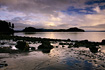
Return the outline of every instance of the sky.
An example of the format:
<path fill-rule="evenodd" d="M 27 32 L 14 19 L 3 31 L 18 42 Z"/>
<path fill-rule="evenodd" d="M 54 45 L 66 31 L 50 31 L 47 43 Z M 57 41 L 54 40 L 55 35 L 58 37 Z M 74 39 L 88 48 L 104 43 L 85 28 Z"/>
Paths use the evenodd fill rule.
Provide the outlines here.
<path fill-rule="evenodd" d="M 15 30 L 25 29 L 23 28 L 28 27 L 43 28 L 48 29 L 67 29 L 72 27 L 76 27 L 81 28 L 88 31 L 89 30 L 105 30 L 105 0 L 0 0 L 0 20 L 6 20 L 6 21 L 14 23 L 15 27 Z"/>

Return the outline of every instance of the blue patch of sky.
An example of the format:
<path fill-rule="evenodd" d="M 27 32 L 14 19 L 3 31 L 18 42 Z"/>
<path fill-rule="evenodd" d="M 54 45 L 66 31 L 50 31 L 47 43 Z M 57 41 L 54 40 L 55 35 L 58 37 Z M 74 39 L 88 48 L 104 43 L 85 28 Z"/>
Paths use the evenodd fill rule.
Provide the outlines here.
<path fill-rule="evenodd" d="M 13 18 L 12 16 L 8 16 L 6 12 L 2 11 L 0 11 L 0 20 L 5 20 Z"/>
<path fill-rule="evenodd" d="M 70 6 L 67 10 L 63 10 L 60 12 L 66 13 L 70 15 L 74 14 L 72 13 L 82 14 L 80 15 L 84 14 L 82 15 L 87 14 L 96 14 L 97 12 L 92 9 L 95 7 L 87 7 L 83 9 L 81 8 L 76 8 L 72 6 Z"/>
<path fill-rule="evenodd" d="M 96 4 L 105 3 L 105 0 L 101 0 L 97 1 L 91 0 L 92 1 L 88 1 L 84 4 L 91 5 L 95 4 L 98 3 Z"/>
<path fill-rule="evenodd" d="M 101 10 L 105 9 L 105 5 L 101 5 L 103 6 L 99 6 Z"/>

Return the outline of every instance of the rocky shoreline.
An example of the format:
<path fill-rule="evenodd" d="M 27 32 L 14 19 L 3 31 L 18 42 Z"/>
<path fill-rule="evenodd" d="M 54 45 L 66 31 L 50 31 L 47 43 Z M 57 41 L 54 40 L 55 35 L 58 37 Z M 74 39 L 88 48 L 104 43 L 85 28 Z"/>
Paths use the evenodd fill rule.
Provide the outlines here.
<path fill-rule="evenodd" d="M 60 46 L 61 44 L 63 48 L 65 46 L 63 45 L 68 45 L 68 48 L 75 47 L 86 47 L 90 49 L 91 51 L 95 53 L 95 51 L 96 53 L 99 47 L 100 49 L 99 45 L 105 45 L 105 40 L 102 40 L 102 42 L 93 42 L 86 40 L 79 40 L 81 41 L 77 40 L 63 39 L 53 39 L 43 38 L 29 37 L 14 36 L 4 35 L 0 35 L 0 53 L 7 53 L 5 52 L 10 53 L 15 53 L 18 51 L 17 50 L 13 50 L 11 49 L 12 47 L 10 46 L 14 46 L 16 48 L 21 49 L 21 48 L 24 49 L 26 48 L 26 43 L 28 46 L 29 47 L 28 49 L 29 51 L 29 48 L 33 49 L 33 50 L 37 49 L 35 47 L 31 47 L 28 45 L 30 44 L 36 44 L 41 43 L 43 47 L 41 48 L 44 49 L 48 49 L 50 47 L 51 43 L 54 44 L 59 43 Z M 15 46 L 18 44 L 20 48 L 17 47 Z M 3 47 L 3 46 L 7 46 L 8 47 Z M 19 50 L 18 50 L 19 53 L 21 51 Z"/>
<path fill-rule="evenodd" d="M 84 60 L 86 59 L 81 56 L 83 56 L 90 59 L 90 58 L 93 59 L 98 59 L 99 61 L 103 61 L 103 62 L 105 61 L 104 58 L 105 53 L 100 52 L 100 50 L 98 50 L 102 47 L 101 46 L 105 45 L 105 40 L 102 40 L 102 42 L 92 42 L 87 40 L 83 40 L 77 41 L 79 40 L 62 39 L 54 39 L 42 38 L 28 37 L 14 36 L 4 35 L 0 35 L 0 54 L 5 53 L 9 54 L 7 55 L 16 54 L 16 57 L 18 57 L 17 53 L 18 54 L 25 53 L 29 53 L 35 51 L 42 51 L 44 53 L 49 53 L 53 51 L 50 51 L 54 49 L 58 49 L 60 48 L 65 49 L 65 48 L 71 52 L 67 53 L 68 54 L 72 53 L 72 52 L 77 55 L 79 56 L 77 57 L 74 58 L 81 60 L 80 59 Z M 8 67 L 8 65 L 6 61 L 1 59 L 7 58 L 8 57 L 3 55 L 3 58 L 1 55 L 0 60 L 0 68 L 7 67 Z M 86 50 L 75 50 L 75 48 L 78 48 L 79 49 L 79 47 L 89 48 L 90 52 L 84 51 Z M 98 64 L 98 61 L 94 60 L 90 61 L 92 60 L 88 60 L 88 62 L 93 62 L 97 64 Z M 101 64 L 103 68 L 105 67 L 103 64 Z M 71 55 L 69 56 L 73 57 L 75 56 Z M 10 58 L 9 55 L 8 58 Z M 14 57 L 15 59 L 15 56 Z"/>

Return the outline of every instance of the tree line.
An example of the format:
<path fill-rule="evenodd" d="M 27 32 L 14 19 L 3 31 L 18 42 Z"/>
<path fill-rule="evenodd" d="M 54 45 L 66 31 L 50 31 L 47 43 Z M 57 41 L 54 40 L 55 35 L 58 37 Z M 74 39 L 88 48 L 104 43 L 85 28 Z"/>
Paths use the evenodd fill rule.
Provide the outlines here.
<path fill-rule="evenodd" d="M 0 32 L 14 32 L 14 30 L 13 27 L 14 29 L 14 24 L 13 23 L 1 20 L 0 21 Z"/>

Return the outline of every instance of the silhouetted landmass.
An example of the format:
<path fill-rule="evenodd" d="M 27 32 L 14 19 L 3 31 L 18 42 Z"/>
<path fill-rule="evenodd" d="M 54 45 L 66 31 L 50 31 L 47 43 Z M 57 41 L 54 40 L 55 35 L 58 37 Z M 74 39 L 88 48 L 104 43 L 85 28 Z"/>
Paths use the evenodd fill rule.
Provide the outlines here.
<path fill-rule="evenodd" d="M 85 30 L 77 28 L 77 27 L 66 29 L 37 29 L 33 27 L 25 27 L 27 28 L 23 29 L 23 32 L 85 32 Z"/>
<path fill-rule="evenodd" d="M 13 33 L 14 32 L 13 27 L 14 29 L 14 24 L 13 23 L 1 20 L 0 21 L 0 32 L 3 33 Z"/>
<path fill-rule="evenodd" d="M 37 29 L 33 27 L 25 27 L 27 28 L 23 29 L 23 32 L 41 32 L 42 30 L 41 29 Z"/>
<path fill-rule="evenodd" d="M 80 29 L 76 27 L 72 28 L 67 29 L 67 31 L 74 32 L 86 32 L 82 29 Z"/>

